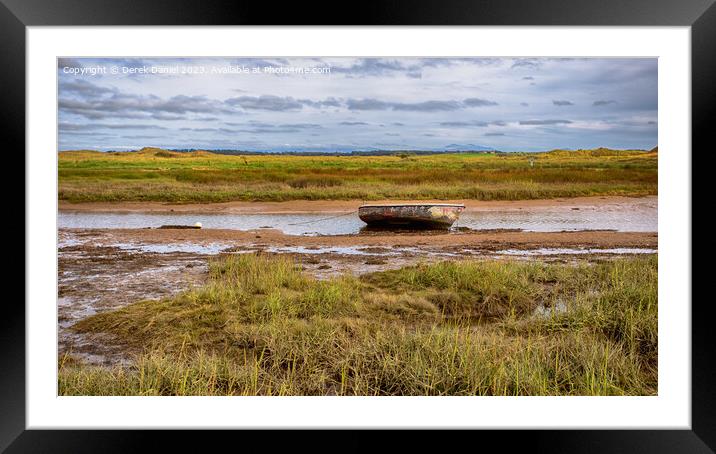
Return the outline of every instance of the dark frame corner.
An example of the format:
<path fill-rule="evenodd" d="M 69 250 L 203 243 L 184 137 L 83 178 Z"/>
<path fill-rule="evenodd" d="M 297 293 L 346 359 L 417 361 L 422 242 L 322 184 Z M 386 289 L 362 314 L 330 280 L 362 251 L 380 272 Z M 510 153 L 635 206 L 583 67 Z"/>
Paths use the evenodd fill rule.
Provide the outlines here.
<path fill-rule="evenodd" d="M 714 157 L 711 120 L 716 110 L 716 7 L 713 0 L 629 0 L 598 2 L 591 0 L 543 0 L 538 2 L 527 0 L 443 0 L 439 2 L 422 0 L 400 5 L 395 2 L 368 1 L 357 4 L 350 14 L 326 16 L 326 11 L 334 11 L 335 7 L 322 1 L 314 3 L 294 2 L 278 8 L 268 3 L 221 0 L 204 1 L 180 0 L 169 2 L 158 0 L 66 0 L 58 3 L 48 0 L 0 0 L 0 40 L 2 44 L 0 80 L 3 108 L 0 113 L 6 141 L 10 139 L 16 150 L 25 149 L 25 58 L 26 26 L 98 25 L 270 25 L 310 24 L 359 25 L 459 25 L 692 26 L 692 149 L 700 149 L 699 169 L 709 168 L 703 160 Z M 692 306 L 692 430 L 592 431 L 519 431 L 509 436 L 512 449 L 515 441 L 527 448 L 557 452 L 716 452 L 716 400 L 714 344 L 707 314 L 711 299 L 701 297 Z M 0 452 L 71 452 L 124 451 L 143 446 L 151 448 L 150 436 L 164 440 L 152 440 L 156 446 L 165 441 L 189 443 L 190 433 L 181 431 L 136 431 L 130 434 L 118 431 L 45 431 L 25 429 L 25 315 L 23 306 L 8 298 L 5 316 L 0 318 L 0 349 L 2 356 L 0 399 Z M 479 446 L 489 446 L 489 442 L 505 444 L 505 436 L 498 431 L 484 431 L 479 434 Z M 692 282 L 708 282 L 709 267 L 698 268 L 692 258 Z M 340 435 L 341 447 L 372 446 L 361 442 L 355 433 L 348 437 Z M 706 191 L 709 178 L 700 179 L 693 175 L 692 192 L 695 196 Z M 223 441 L 229 433 L 224 431 L 206 438 L 200 446 L 206 450 L 208 438 L 212 444 Z M 276 437 L 287 441 L 286 446 L 301 444 L 304 435 L 294 433 L 289 437 Z M 408 444 L 422 443 L 433 439 L 413 433 Z M 701 237 L 703 227 L 692 224 L 692 231 Z"/>

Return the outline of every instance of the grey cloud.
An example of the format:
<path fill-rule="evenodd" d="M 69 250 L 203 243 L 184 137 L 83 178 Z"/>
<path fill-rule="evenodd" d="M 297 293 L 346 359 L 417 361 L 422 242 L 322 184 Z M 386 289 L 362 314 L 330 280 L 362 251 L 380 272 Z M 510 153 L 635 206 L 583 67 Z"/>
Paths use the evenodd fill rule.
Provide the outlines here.
<path fill-rule="evenodd" d="M 470 122 L 456 121 L 452 121 L 448 122 L 443 122 L 439 123 L 440 126 L 449 127 L 464 127 L 475 126 L 474 124 Z"/>
<path fill-rule="evenodd" d="M 390 103 L 385 102 L 374 99 L 347 99 L 347 106 L 349 110 L 386 110 L 392 107 Z"/>
<path fill-rule="evenodd" d="M 82 68 L 83 66 L 80 62 L 79 60 L 72 58 L 65 58 L 61 57 L 57 59 L 57 67 L 61 69 L 65 67 Z"/>
<path fill-rule="evenodd" d="M 79 80 L 71 80 L 61 83 L 59 87 L 60 95 L 58 102 L 58 107 L 62 113 L 74 114 L 93 120 L 109 118 L 173 120 L 185 119 L 178 114 L 201 113 L 233 112 L 217 100 L 213 100 L 201 95 L 188 96 L 184 95 L 176 95 L 166 100 L 154 95 L 141 95 L 124 93 L 115 88 L 101 87 L 87 81 Z"/>
<path fill-rule="evenodd" d="M 553 100 L 553 105 L 558 106 L 572 106 L 575 104 L 570 101 L 566 100 Z"/>
<path fill-rule="evenodd" d="M 192 96 L 178 95 L 172 97 L 165 101 L 160 100 L 149 107 L 151 108 L 165 112 L 179 113 L 183 114 L 184 113 L 196 112 L 203 113 L 212 113 L 218 110 L 228 111 L 227 109 L 223 109 L 218 101 L 212 100 L 204 96 Z"/>
<path fill-rule="evenodd" d="M 291 110 L 299 110 L 303 108 L 303 104 L 292 97 L 282 97 L 271 95 L 262 95 L 257 97 L 249 96 L 244 96 L 227 99 L 225 102 L 232 106 L 238 106 L 244 109 L 253 110 L 284 111 Z"/>
<path fill-rule="evenodd" d="M 170 121 L 182 120 L 186 118 L 185 117 L 176 115 L 170 115 L 159 113 L 155 114 L 151 114 L 151 118 L 159 120 Z"/>
<path fill-rule="evenodd" d="M 422 74 L 420 65 L 407 65 L 397 60 L 393 60 L 377 58 L 364 58 L 351 65 L 343 67 L 339 66 L 331 66 L 331 72 L 342 73 L 352 76 L 358 77 L 375 76 L 391 75 L 399 72 L 404 73 L 409 77 L 414 78 L 420 78 Z"/>
<path fill-rule="evenodd" d="M 178 129 L 182 131 L 201 132 L 209 132 L 227 134 L 268 134 L 275 133 L 279 134 L 286 133 L 296 133 L 300 130 L 296 128 L 262 127 L 246 129 L 211 128 L 197 128 L 183 127 Z"/>
<path fill-rule="evenodd" d="M 569 120 L 555 119 L 549 119 L 545 120 L 525 120 L 519 121 L 519 125 L 551 125 L 566 124 L 570 124 L 573 122 Z"/>
<path fill-rule="evenodd" d="M 126 139 L 159 139 L 163 138 L 161 136 L 143 135 L 130 135 L 124 136 L 125 135 L 121 136 Z"/>
<path fill-rule="evenodd" d="M 79 79 L 74 79 L 76 80 L 62 81 L 59 85 L 59 91 L 62 93 L 74 93 L 82 96 L 97 97 L 107 94 L 117 93 L 117 91 L 113 89 L 99 86 L 85 80 Z"/>
<path fill-rule="evenodd" d="M 351 121 L 342 121 L 344 122 L 340 122 L 339 125 L 346 126 L 366 126 L 370 124 L 365 122 Z"/>
<path fill-rule="evenodd" d="M 341 107 L 341 102 L 338 98 L 330 97 L 323 100 L 318 101 L 307 99 L 302 99 L 296 100 L 304 105 L 318 108 L 323 107 Z"/>
<path fill-rule="evenodd" d="M 521 79 L 525 80 L 534 80 L 534 77 L 530 76 L 526 76 Z"/>
<path fill-rule="evenodd" d="M 594 101 L 592 105 L 595 106 L 603 106 L 612 104 L 616 104 L 617 102 L 613 100 L 596 100 L 598 101 Z"/>
<path fill-rule="evenodd" d="M 494 132 L 487 132 L 489 133 L 485 133 L 484 136 L 505 136 L 505 134 L 504 133 Z"/>
<path fill-rule="evenodd" d="M 278 125 L 257 121 L 250 121 L 246 123 L 224 122 L 225 125 L 237 127 L 247 128 L 251 131 L 256 131 L 263 132 L 273 128 L 274 130 L 283 129 L 297 130 L 318 129 L 323 128 L 323 126 L 315 123 L 305 123 L 283 124 Z M 242 132 L 248 131 L 245 129 L 243 130 L 234 130 L 237 132 L 244 131 Z"/>
<path fill-rule="evenodd" d="M 468 98 L 463 101 L 466 106 L 472 107 L 493 106 L 498 105 L 498 103 L 484 99 L 478 98 Z"/>
<path fill-rule="evenodd" d="M 521 102 L 520 105 L 524 107 L 528 107 L 529 105 L 529 104 L 525 102 Z"/>
<path fill-rule="evenodd" d="M 278 126 L 281 128 L 302 129 L 318 129 L 324 127 L 318 124 L 308 123 L 296 123 L 294 124 L 282 124 Z"/>
<path fill-rule="evenodd" d="M 394 110 L 407 111 L 421 111 L 425 112 L 440 111 L 449 111 L 461 108 L 461 104 L 456 101 L 424 101 L 426 102 L 410 103 L 394 103 L 392 106 Z"/>
<path fill-rule="evenodd" d="M 349 110 L 384 110 L 407 111 L 425 112 L 448 111 L 457 110 L 466 107 L 472 107 L 494 105 L 498 104 L 491 101 L 477 98 L 468 98 L 462 102 L 453 100 L 433 100 L 413 103 L 389 102 L 379 100 L 371 98 L 365 99 L 348 99 L 346 103 Z"/>
<path fill-rule="evenodd" d="M 290 65 L 290 61 L 284 58 L 239 58 L 231 61 L 231 64 L 239 66 L 252 67 L 275 67 L 286 66 Z"/>
<path fill-rule="evenodd" d="M 496 126 L 505 126 L 508 124 L 502 120 L 488 121 L 454 121 L 440 122 L 439 125 L 445 127 L 454 127 L 458 128 L 465 127 L 486 127 L 491 125 Z"/>
<path fill-rule="evenodd" d="M 115 124 L 95 123 L 81 124 L 64 122 L 60 122 L 58 126 L 60 131 L 80 131 L 85 130 L 108 129 L 168 129 L 162 126 L 147 124 Z"/>
<path fill-rule="evenodd" d="M 511 68 L 527 68 L 534 69 L 538 68 L 543 64 L 542 59 L 534 58 L 522 58 L 513 60 L 513 64 L 512 64 Z"/>

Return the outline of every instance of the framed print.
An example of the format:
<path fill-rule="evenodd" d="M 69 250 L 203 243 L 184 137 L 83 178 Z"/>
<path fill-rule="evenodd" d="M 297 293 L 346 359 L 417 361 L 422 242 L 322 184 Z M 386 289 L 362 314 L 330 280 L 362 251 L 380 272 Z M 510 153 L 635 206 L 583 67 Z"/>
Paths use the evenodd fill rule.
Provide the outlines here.
<path fill-rule="evenodd" d="M 473 5 L 460 2 L 363 8 L 350 18 L 315 19 L 312 7 L 265 12 L 253 6 L 187 2 L 168 11 L 152 1 L 134 9 L 119 4 L 79 2 L 59 11 L 51 4 L 5 1 L 3 8 L 5 123 L 17 149 L 24 149 L 25 187 L 25 311 L 13 306 L 3 321 L 4 366 L 2 447 L 10 452 L 66 450 L 126 449 L 146 436 L 169 437 L 165 432 L 129 436 L 110 429 L 414 429 L 483 429 L 484 436 L 500 440 L 499 429 L 515 429 L 522 441 L 567 452 L 629 450 L 711 452 L 714 445 L 713 361 L 705 299 L 692 298 L 692 278 L 708 271 L 691 263 L 693 203 L 692 149 L 705 147 L 707 117 L 712 113 L 716 8 L 708 1 L 656 5 L 639 1 L 609 5 L 514 2 Z"/>

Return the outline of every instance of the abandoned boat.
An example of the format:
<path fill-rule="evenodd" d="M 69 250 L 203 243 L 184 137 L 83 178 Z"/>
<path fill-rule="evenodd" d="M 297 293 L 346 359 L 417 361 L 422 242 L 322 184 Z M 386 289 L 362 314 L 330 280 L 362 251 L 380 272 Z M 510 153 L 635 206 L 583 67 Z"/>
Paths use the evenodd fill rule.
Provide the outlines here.
<path fill-rule="evenodd" d="M 395 227 L 447 229 L 458 219 L 460 214 L 466 207 L 461 204 L 423 203 L 411 203 L 407 204 L 368 204 L 360 206 L 358 212 L 359 218 L 370 226 L 381 227 Z"/>

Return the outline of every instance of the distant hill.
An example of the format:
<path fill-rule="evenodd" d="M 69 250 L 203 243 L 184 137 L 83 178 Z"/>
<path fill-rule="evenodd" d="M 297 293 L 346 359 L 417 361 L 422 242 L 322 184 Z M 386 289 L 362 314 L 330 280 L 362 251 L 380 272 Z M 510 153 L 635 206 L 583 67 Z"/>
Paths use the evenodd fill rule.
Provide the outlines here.
<path fill-rule="evenodd" d="M 620 150 L 601 147 L 593 149 L 581 149 L 573 150 L 557 149 L 549 151 L 545 153 L 551 156 L 591 156 L 596 157 L 617 156 L 640 155 L 650 153 L 649 151 L 640 149 L 632 150 Z"/>
<path fill-rule="evenodd" d="M 262 151 L 230 149 L 214 149 L 210 150 L 194 149 L 165 149 L 153 147 L 147 147 L 137 150 L 109 151 L 104 152 L 93 150 L 68 150 L 58 152 L 64 154 L 70 154 L 79 156 L 85 154 L 129 154 L 152 155 L 158 157 L 175 158 L 193 156 L 206 156 L 211 154 L 228 155 L 282 155 L 305 156 L 395 156 L 432 155 L 449 153 L 454 154 L 469 154 L 520 155 L 526 154 L 533 155 L 541 154 L 556 157 L 565 157 L 588 156 L 597 157 L 643 155 L 649 155 L 658 154 L 658 147 L 648 150 L 620 150 L 601 147 L 594 149 L 556 149 L 548 151 L 534 152 L 505 152 L 491 149 L 472 144 L 449 144 L 445 149 L 427 150 L 385 150 L 381 149 L 340 151 L 319 150 Z"/>
<path fill-rule="evenodd" d="M 354 150 L 346 152 L 324 151 L 303 151 L 265 152 L 237 150 L 209 150 L 210 153 L 229 155 L 267 155 L 271 154 L 276 155 L 313 156 L 373 156 L 410 155 L 431 155 L 447 153 L 476 153 L 501 154 L 505 152 L 494 150 L 471 150 L 468 149 L 464 150 L 371 150 Z M 185 152 L 190 150 L 171 150 L 178 152 Z"/>

